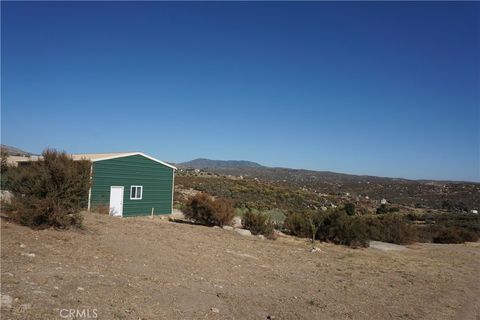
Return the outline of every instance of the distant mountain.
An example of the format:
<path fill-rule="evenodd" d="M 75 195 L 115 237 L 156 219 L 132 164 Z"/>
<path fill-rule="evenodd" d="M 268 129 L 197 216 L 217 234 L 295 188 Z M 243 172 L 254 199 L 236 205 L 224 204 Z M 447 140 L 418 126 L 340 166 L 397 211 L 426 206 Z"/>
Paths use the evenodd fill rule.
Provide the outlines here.
<path fill-rule="evenodd" d="M 28 152 L 25 151 L 18 148 L 2 144 L 0 146 L 1 146 L 2 154 L 4 154 L 12 156 L 26 156 L 35 155 L 35 154 Z"/>
<path fill-rule="evenodd" d="M 263 168 L 263 166 L 257 163 L 249 161 L 239 160 L 214 160 L 202 158 L 200 158 L 193 160 L 189 161 L 178 164 L 179 167 L 201 169 L 227 169 L 248 168 Z"/>

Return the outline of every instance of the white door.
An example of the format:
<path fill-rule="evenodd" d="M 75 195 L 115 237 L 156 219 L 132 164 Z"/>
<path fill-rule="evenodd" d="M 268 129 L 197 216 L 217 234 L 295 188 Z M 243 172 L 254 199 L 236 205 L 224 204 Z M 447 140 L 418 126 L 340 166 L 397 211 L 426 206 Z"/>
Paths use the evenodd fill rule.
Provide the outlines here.
<path fill-rule="evenodd" d="M 110 215 L 122 217 L 123 213 L 123 207 L 124 187 L 122 186 L 111 186 L 110 193 L 110 202 L 109 209 Z"/>

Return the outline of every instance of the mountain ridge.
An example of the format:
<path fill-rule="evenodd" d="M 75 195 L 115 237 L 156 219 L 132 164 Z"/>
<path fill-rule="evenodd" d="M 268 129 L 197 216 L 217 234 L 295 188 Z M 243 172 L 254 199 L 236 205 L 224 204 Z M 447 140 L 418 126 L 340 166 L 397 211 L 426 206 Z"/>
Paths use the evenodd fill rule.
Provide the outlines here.
<path fill-rule="evenodd" d="M 204 158 L 198 158 L 193 160 L 176 164 L 180 167 L 186 168 L 203 169 L 212 169 L 229 168 L 233 169 L 242 168 L 266 168 L 258 163 L 250 161 L 244 160 L 215 160 Z"/>
<path fill-rule="evenodd" d="M 241 179 L 254 180 L 271 183 L 275 185 L 298 188 L 308 192 L 313 192 L 317 194 L 327 194 L 337 197 L 352 196 L 354 200 L 368 198 L 375 199 L 386 199 L 390 202 L 412 207 L 442 208 L 446 200 L 456 203 L 464 204 L 469 208 L 480 209 L 480 183 L 474 182 L 427 180 L 414 180 L 402 178 L 383 177 L 367 175 L 358 175 L 325 171 L 271 167 L 237 167 L 231 166 L 229 167 L 201 168 L 206 172 L 204 176 L 208 176 L 212 173 L 219 177 L 241 177 Z M 208 185 L 214 183 L 212 179 L 207 179 L 202 182 L 201 190 L 208 190 Z M 191 179 L 201 179 L 203 173 L 194 173 Z M 188 176 L 188 172 L 184 173 Z"/>
<path fill-rule="evenodd" d="M 276 167 L 265 166 L 258 163 L 246 160 L 217 160 L 205 158 L 198 158 L 193 160 L 174 164 L 179 168 L 188 168 L 208 170 L 219 171 L 218 173 L 237 175 L 257 175 L 264 176 L 260 173 L 278 174 L 292 173 L 320 175 L 323 178 L 330 178 L 344 180 L 373 180 L 399 182 L 412 182 L 428 184 L 430 183 L 439 184 L 452 184 L 456 183 L 479 184 L 479 182 L 473 181 L 449 180 L 425 179 L 414 179 L 398 177 L 380 176 L 365 174 L 358 174 L 337 172 L 326 170 L 318 170 L 298 168 Z"/>
<path fill-rule="evenodd" d="M 4 154 L 12 156 L 25 156 L 36 155 L 34 154 L 15 147 L 3 144 L 0 145 L 1 146 L 2 154 L 4 153 Z"/>

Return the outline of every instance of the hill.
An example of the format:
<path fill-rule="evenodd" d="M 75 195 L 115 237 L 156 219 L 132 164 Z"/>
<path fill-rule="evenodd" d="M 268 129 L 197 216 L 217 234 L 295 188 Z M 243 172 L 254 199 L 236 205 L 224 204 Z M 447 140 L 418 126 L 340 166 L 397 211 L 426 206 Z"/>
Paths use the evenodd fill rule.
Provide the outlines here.
<path fill-rule="evenodd" d="M 28 152 L 25 151 L 15 147 L 2 144 L 1 145 L 1 150 L 2 154 L 4 154 L 14 156 L 24 156 L 35 155 L 35 154 Z"/>
<path fill-rule="evenodd" d="M 206 169 L 217 169 L 224 168 L 229 169 L 229 168 L 233 169 L 240 168 L 263 168 L 263 166 L 257 163 L 249 161 L 241 160 L 214 160 L 202 158 L 198 158 L 190 161 L 178 164 L 179 167 L 183 168 Z"/>
<path fill-rule="evenodd" d="M 271 183 L 276 186 L 297 189 L 313 194 L 321 194 L 336 197 L 345 197 L 351 201 L 374 200 L 378 202 L 383 198 L 392 203 L 412 207 L 441 209 L 447 205 L 453 205 L 459 207 L 464 207 L 470 209 L 480 209 L 480 184 L 471 182 L 423 181 L 394 178 L 347 174 L 324 171 L 318 171 L 299 169 L 265 167 L 260 165 L 256 166 L 239 166 L 244 161 L 229 161 L 228 166 L 221 163 L 215 166 L 216 160 L 202 159 L 201 164 L 194 167 L 221 176 L 229 176 L 240 177 L 250 180 L 258 180 Z M 204 186 L 219 185 L 218 181 L 204 178 L 201 184 L 207 189 L 215 190 L 218 188 Z M 186 177 L 182 181 L 185 186 L 192 187 L 200 181 Z M 236 185 L 246 182 L 235 181 Z M 195 163 L 196 160 L 186 163 Z M 226 186 L 225 182 L 219 184 Z"/>

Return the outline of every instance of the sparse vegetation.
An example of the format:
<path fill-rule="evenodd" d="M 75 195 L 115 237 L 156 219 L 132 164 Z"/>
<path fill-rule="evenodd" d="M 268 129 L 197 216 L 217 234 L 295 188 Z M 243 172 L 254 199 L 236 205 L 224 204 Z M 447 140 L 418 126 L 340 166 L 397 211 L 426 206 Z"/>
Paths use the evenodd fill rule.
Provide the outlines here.
<path fill-rule="evenodd" d="M 312 230 L 309 219 L 302 213 L 296 212 L 287 216 L 284 226 L 291 234 L 296 236 L 308 238 L 313 238 Z"/>
<path fill-rule="evenodd" d="M 403 215 L 392 213 L 388 213 L 380 216 L 368 216 L 363 218 L 367 226 L 368 237 L 372 240 L 376 240 L 386 242 L 397 244 L 409 244 L 415 242 L 417 239 L 417 232 L 415 228 L 412 224 L 408 223 Z"/>
<path fill-rule="evenodd" d="M 418 241 L 424 242 L 445 243 L 462 243 L 467 241 L 472 242 L 478 241 L 480 237 L 480 216 L 476 214 L 460 213 L 455 214 L 451 213 L 424 214 L 422 215 L 408 214 L 405 218 L 418 224 L 416 226 Z"/>
<path fill-rule="evenodd" d="M 381 206 L 376 209 L 376 213 L 379 214 L 384 214 L 388 213 L 399 212 L 400 210 L 400 209 L 396 207 L 392 207 L 385 204 L 381 204 Z"/>
<path fill-rule="evenodd" d="M 455 214 L 444 214 L 439 210 L 421 206 L 416 208 L 403 206 L 396 203 L 383 204 L 376 208 L 378 202 L 359 197 L 353 202 L 351 196 L 343 192 L 335 194 L 319 194 L 311 191 L 306 188 L 297 188 L 295 180 L 279 183 L 214 174 L 203 172 L 197 176 L 186 174 L 180 175 L 176 180 L 178 190 L 197 190 L 207 192 L 215 196 L 231 199 L 235 209 L 235 214 L 243 217 L 247 211 L 252 210 L 263 213 L 271 217 L 276 229 L 286 228 L 293 235 L 308 238 L 347 244 L 352 246 L 364 244 L 365 232 L 368 239 L 403 244 L 419 241 L 423 242 L 458 241 L 452 237 L 441 236 L 446 234 L 445 228 L 457 227 L 447 232 L 458 233 L 460 238 L 470 241 L 476 237 L 471 235 L 480 235 L 480 226 L 476 227 L 479 216 L 475 215 L 465 221 L 466 212 L 457 210 Z M 322 235 L 324 228 L 325 219 L 333 211 L 342 211 L 342 218 L 335 222 L 340 224 Z M 178 191 L 176 199 L 178 207 L 183 208 L 186 202 Z M 465 192 L 475 192 L 476 185 L 466 185 L 462 187 Z M 331 208 L 327 213 L 323 211 L 327 207 L 333 207 L 338 204 L 342 209 Z M 448 208 L 462 208 L 462 205 L 457 203 Z M 408 181 L 399 181 L 398 185 L 404 184 L 409 186 Z"/>
<path fill-rule="evenodd" d="M 443 227 L 438 228 L 435 233 L 432 239 L 433 243 L 463 243 L 468 241 L 473 242 L 478 241 L 479 235 L 474 232 L 470 230 L 453 226 L 449 227 L 441 226 Z"/>
<path fill-rule="evenodd" d="M 461 201 L 444 200 L 443 202 L 442 200 L 442 209 L 446 210 L 450 212 L 459 213 L 464 212 L 468 212 L 468 209 L 466 205 Z"/>
<path fill-rule="evenodd" d="M 210 226 L 222 226 L 231 224 L 234 214 L 234 208 L 231 201 L 219 198 L 215 199 L 211 196 L 205 193 L 199 193 L 188 200 L 184 213 L 186 217 L 198 223 Z"/>
<path fill-rule="evenodd" d="M 223 175 L 242 176 L 247 179 L 259 178 L 259 181 L 273 183 L 280 186 L 291 187 L 328 195 L 336 195 L 348 193 L 353 197 L 359 195 L 364 200 L 366 195 L 371 199 L 378 199 L 386 198 L 389 202 L 399 205 L 413 207 L 417 206 L 425 208 L 440 209 L 445 208 L 444 201 L 448 201 L 458 207 L 462 207 L 472 209 L 480 209 L 480 183 L 465 183 L 430 181 L 417 181 L 367 176 L 359 176 L 327 172 L 281 168 L 264 168 L 226 168 L 210 169 L 214 174 Z"/>
<path fill-rule="evenodd" d="M 88 191 L 90 180 L 90 161 L 73 161 L 66 153 L 53 150 L 47 150 L 42 153 L 43 161 L 32 162 L 27 165 L 9 169 L 8 174 L 8 187 L 14 196 L 9 207 L 9 214 L 21 224 L 36 228 L 52 227 L 67 228 L 71 226 L 80 227 L 82 220 L 80 211 L 86 207 L 88 198 Z"/>
<path fill-rule="evenodd" d="M 73 232 L 60 234 L 53 229 L 34 233 L 23 227 L 2 221 L 2 294 L 20 298 L 13 308 L 2 308 L 2 319 L 59 319 L 58 309 L 80 300 L 83 306 L 107 306 L 99 312 L 99 319 L 109 318 L 116 310 L 121 319 L 151 318 L 161 314 L 166 319 L 197 319 L 201 306 L 209 316 L 203 318 L 267 319 L 267 314 L 272 319 L 319 319 L 355 318 L 355 311 L 366 319 L 407 318 L 411 319 L 440 318 L 458 311 L 463 319 L 475 319 L 475 313 L 464 315 L 465 304 L 476 306 L 478 292 L 464 284 L 478 284 L 478 258 L 480 243 L 464 245 L 417 246 L 413 249 L 394 253 L 377 250 L 363 250 L 357 253 L 345 247 L 314 244 L 322 251 L 310 254 L 304 241 L 273 241 L 263 242 L 214 229 L 180 224 L 173 225 L 163 220 L 146 218 L 112 219 L 107 216 L 93 213 L 85 215 L 85 227 L 92 231 L 80 234 Z M 373 297 L 389 303 L 365 303 L 365 297 Z M 22 303 L 32 303 L 33 308 L 21 312 Z M 182 314 L 172 308 L 172 301 L 177 301 Z M 49 306 L 51 295 L 55 295 L 55 308 Z M 29 252 L 36 253 L 35 259 L 22 255 Z M 119 275 L 128 275 L 128 281 L 119 281 Z M 67 294 L 59 294 L 55 287 L 65 289 Z M 40 285 L 47 294 L 36 293 Z M 115 300 L 108 294 L 114 286 Z M 213 314 L 211 307 L 218 308 L 220 312 Z M 101 271 L 101 276 L 96 275 L 89 271 Z M 62 266 L 63 270 L 55 271 L 56 266 Z M 159 284 L 177 284 L 165 285 L 159 291 Z M 79 292 L 78 286 L 86 290 Z"/>
<path fill-rule="evenodd" d="M 248 208 L 255 209 L 260 211 L 277 210 L 287 213 L 296 211 L 300 208 L 306 207 L 311 209 L 318 208 L 324 205 L 328 202 L 334 202 L 333 197 L 320 197 L 314 193 L 300 190 L 296 188 L 292 188 L 259 181 L 244 179 L 244 180 L 214 177 L 177 176 L 175 179 L 177 189 L 183 188 L 188 189 L 192 188 L 196 190 L 210 194 L 216 197 L 231 199 L 235 208 L 241 209 Z M 180 201 L 181 197 L 177 197 L 176 200 Z"/>

